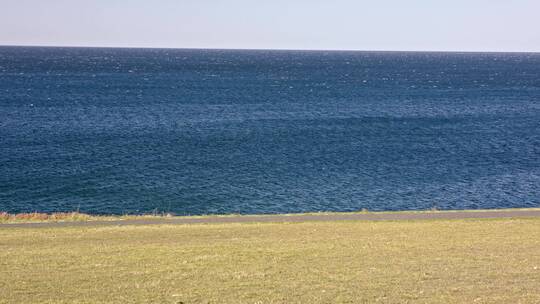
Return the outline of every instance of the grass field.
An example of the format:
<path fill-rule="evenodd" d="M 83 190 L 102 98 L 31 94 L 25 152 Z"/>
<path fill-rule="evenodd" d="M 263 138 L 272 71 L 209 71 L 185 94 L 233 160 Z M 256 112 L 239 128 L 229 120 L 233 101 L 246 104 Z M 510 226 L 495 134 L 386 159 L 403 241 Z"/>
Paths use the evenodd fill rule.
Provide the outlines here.
<path fill-rule="evenodd" d="M 258 223 L 230 224 L 102 227 L 24 228 L 0 228 L 0 303 L 300 303 L 540 303 L 540 218 L 525 219 L 453 220 L 354 222 L 321 222 L 285 224 Z"/>

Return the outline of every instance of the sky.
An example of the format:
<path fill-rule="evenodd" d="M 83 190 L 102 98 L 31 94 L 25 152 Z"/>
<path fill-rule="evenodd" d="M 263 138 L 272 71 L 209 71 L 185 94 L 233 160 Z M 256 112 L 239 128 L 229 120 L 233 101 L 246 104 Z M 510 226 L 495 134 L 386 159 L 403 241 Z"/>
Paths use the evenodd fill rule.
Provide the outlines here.
<path fill-rule="evenodd" d="M 382 50 L 409 51 L 527 51 L 540 52 L 540 0 L 325 0 L 82 0 L 0 0 L 0 45 L 87 46 L 129 47 L 207 48 L 260 49 Z"/>

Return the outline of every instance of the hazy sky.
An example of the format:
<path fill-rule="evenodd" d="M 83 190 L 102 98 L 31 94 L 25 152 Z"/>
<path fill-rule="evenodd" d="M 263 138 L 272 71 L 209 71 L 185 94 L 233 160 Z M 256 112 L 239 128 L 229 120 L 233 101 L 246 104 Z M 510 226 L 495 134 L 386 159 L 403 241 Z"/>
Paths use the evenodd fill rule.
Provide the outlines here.
<path fill-rule="evenodd" d="M 41 45 L 210 48 L 315 49 L 396 50 L 522 51 L 540 51 L 540 0 L 375 0 L 369 1 L 353 0 L 111 0 L 0 0 L 0 45 Z"/>

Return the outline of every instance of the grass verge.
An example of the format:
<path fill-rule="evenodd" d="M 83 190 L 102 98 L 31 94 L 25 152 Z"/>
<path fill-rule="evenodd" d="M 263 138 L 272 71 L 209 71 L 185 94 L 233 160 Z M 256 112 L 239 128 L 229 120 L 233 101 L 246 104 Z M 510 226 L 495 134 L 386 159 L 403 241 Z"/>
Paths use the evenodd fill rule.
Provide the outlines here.
<path fill-rule="evenodd" d="M 0 228 L 0 303 L 379 303 L 540 303 L 540 218 L 524 219 L 452 220 L 359 222 L 312 222 L 288 224 L 263 223 L 235 224 L 39 228 Z"/>
<path fill-rule="evenodd" d="M 11 214 L 6 212 L 0 212 L 0 224 L 5 223 L 21 223 L 44 222 L 68 222 L 91 221 L 111 221 L 133 219 L 169 218 L 173 216 L 168 214 L 158 215 L 124 215 L 120 216 L 114 215 L 93 215 L 77 212 L 40 213 L 36 212 Z"/>
<path fill-rule="evenodd" d="M 257 218 L 262 215 L 244 215 L 236 214 L 214 215 L 178 216 L 173 215 L 169 213 L 163 213 L 136 215 L 93 215 L 77 212 L 42 213 L 36 212 L 11 214 L 13 213 L 0 212 L 0 224 L 17 223 L 50 222 L 66 222 L 89 221 L 109 221 L 132 220 L 155 219 L 195 218 L 230 217 L 242 217 L 253 218 L 255 222 Z M 524 211 L 540 210 L 540 208 L 515 208 L 511 209 L 489 209 L 467 210 L 439 210 L 435 209 L 425 210 L 403 211 L 378 211 L 372 212 L 365 209 L 361 211 L 348 213 L 375 214 L 393 214 L 398 213 L 402 214 L 435 213 L 444 213 L 465 212 L 469 213 L 488 212 L 498 211 L 499 212 Z M 266 214 L 266 216 L 281 216 L 324 215 L 347 214 L 338 212 L 317 212 L 313 213 L 279 214 L 280 215 L 270 214 Z"/>

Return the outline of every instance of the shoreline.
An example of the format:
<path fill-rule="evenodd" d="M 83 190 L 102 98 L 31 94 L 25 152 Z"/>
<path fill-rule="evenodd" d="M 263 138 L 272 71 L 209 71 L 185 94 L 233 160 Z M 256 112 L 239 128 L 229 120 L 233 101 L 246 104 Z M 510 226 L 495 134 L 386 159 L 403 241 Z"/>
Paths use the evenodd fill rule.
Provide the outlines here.
<path fill-rule="evenodd" d="M 280 214 L 242 215 L 235 214 L 221 215 L 174 216 L 169 214 L 157 215 L 96 216 L 77 212 L 65 213 L 54 213 L 50 214 L 40 213 L 9 214 L 0 212 L 0 228 L 9 228 L 63 227 L 76 226 L 121 226 L 132 225 L 136 226 L 155 225 L 221 224 L 230 223 L 287 223 L 310 222 L 357 221 L 392 221 L 425 220 L 479 219 L 483 219 L 535 217 L 540 217 L 540 208 L 521 208 L 517 209 L 490 209 L 468 210 L 436 210 L 414 211 L 389 211 L 373 212 L 369 211 L 349 212 L 326 212 L 314 213 Z"/>

